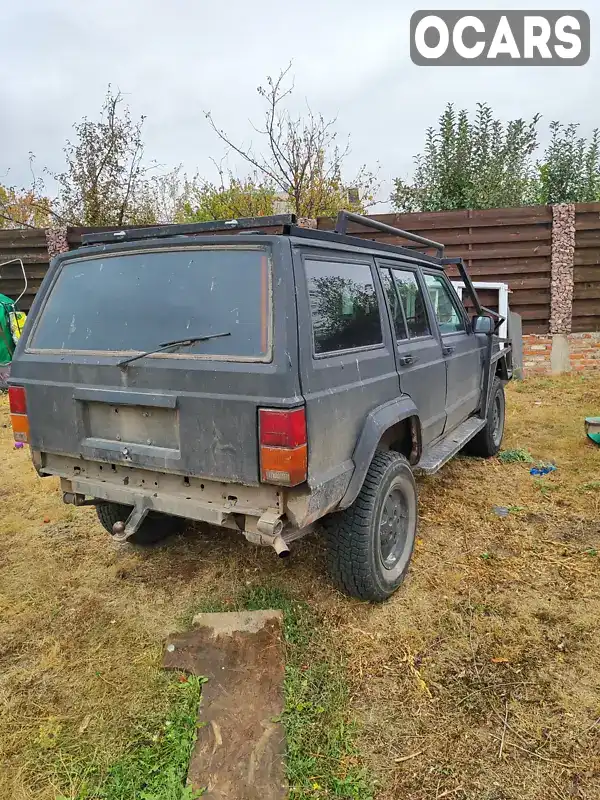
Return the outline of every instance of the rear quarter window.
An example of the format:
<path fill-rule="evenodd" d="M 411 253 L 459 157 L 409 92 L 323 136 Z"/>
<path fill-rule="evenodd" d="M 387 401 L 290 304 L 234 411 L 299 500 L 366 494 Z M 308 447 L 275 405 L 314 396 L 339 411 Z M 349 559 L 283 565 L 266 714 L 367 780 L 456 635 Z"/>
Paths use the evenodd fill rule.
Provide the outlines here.
<path fill-rule="evenodd" d="M 309 295 L 315 354 L 322 354 L 377 345 L 383 342 L 380 312 L 371 268 L 368 264 L 306 259 L 304 263 Z"/>

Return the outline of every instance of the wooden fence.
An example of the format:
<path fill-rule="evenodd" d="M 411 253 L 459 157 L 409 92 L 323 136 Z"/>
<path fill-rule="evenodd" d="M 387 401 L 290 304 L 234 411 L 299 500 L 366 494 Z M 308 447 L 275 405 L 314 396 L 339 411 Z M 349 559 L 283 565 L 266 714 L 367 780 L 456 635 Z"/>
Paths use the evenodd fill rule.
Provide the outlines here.
<path fill-rule="evenodd" d="M 22 292 L 24 284 L 20 263 L 11 261 L 15 259 L 21 259 L 25 268 L 28 282 L 27 290 L 20 303 L 20 307 L 24 310 L 28 310 L 46 272 L 49 264 L 49 259 L 45 233 L 44 229 L 16 229 L 12 230 L 0 230 L 0 266 L 0 288 L 0 292 L 15 300 Z"/>
<path fill-rule="evenodd" d="M 505 282 L 510 288 L 510 304 L 513 310 L 522 316 L 524 333 L 546 333 L 549 328 L 552 215 L 550 206 L 529 207 L 483 210 L 462 210 L 443 212 L 373 215 L 381 222 L 413 232 L 444 243 L 447 257 L 463 257 L 472 278 L 484 282 Z M 366 238 L 393 244 L 407 244 L 403 239 L 352 223 L 347 232 Z M 330 231 L 334 225 L 333 220 L 324 217 L 318 219 L 318 227 Z M 484 305 L 493 305 L 493 293 L 481 291 L 481 299 Z M 452 278 L 458 277 L 458 272 L 452 268 L 448 271 Z"/>
<path fill-rule="evenodd" d="M 551 270 L 552 210 L 550 206 L 481 210 L 466 210 L 424 213 L 374 215 L 377 220 L 440 241 L 446 245 L 446 256 L 464 258 L 473 280 L 508 283 L 511 292 L 509 300 L 512 309 L 522 316 L 524 333 L 545 333 L 549 332 Z M 576 205 L 576 243 L 574 265 L 573 331 L 600 331 L 600 203 Z M 16 258 L 22 259 L 26 269 L 29 285 L 21 305 L 27 311 L 48 267 L 49 260 L 44 230 L 19 229 L 15 230 L 0 230 L 0 263 Z M 0 267 L 0 292 L 14 298 L 22 291 L 21 271 L 18 263 Z M 390 243 L 408 244 L 395 236 L 352 224 L 347 232 L 361 237 Z M 67 234 L 69 248 L 80 246 L 82 233 L 110 229 L 69 228 Z M 317 222 L 319 229 L 332 230 L 334 219 L 321 217 Z M 482 303 L 492 305 L 494 295 L 482 292 Z M 456 271 L 449 269 L 450 277 L 457 277 Z"/>
<path fill-rule="evenodd" d="M 600 204 L 596 203 L 589 204 L 576 204 L 575 227 L 574 285 L 572 327 L 573 332 L 583 332 L 600 331 Z"/>

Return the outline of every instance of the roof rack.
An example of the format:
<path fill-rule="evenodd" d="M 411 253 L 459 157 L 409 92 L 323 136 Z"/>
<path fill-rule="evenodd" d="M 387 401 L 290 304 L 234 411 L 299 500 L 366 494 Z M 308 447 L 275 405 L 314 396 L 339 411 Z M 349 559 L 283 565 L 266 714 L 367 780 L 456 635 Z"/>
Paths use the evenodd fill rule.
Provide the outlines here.
<path fill-rule="evenodd" d="M 131 242 L 143 240 L 210 233 L 246 232 L 251 233 L 267 233 L 270 228 L 281 228 L 281 233 L 288 234 L 293 231 L 304 230 L 296 228 L 296 215 L 290 213 L 276 215 L 185 224 L 167 224 L 127 229 L 121 229 L 97 232 L 83 233 L 81 240 L 82 246 L 113 243 Z M 349 222 L 355 222 L 369 228 L 392 234 L 426 247 L 435 249 L 439 260 L 444 255 L 444 245 L 440 243 L 362 215 L 347 211 L 341 211 L 338 215 L 333 232 L 316 231 L 311 229 L 306 231 L 307 235 L 322 235 L 329 234 L 347 236 L 347 227 Z M 406 249 L 398 245 L 387 245 L 387 247 Z M 353 236 L 355 243 L 365 241 Z"/>
<path fill-rule="evenodd" d="M 139 228 L 126 229 L 82 234 L 82 245 L 91 245 L 161 238 L 183 235 L 192 235 L 197 233 L 239 231 L 245 230 L 294 225 L 296 221 L 296 214 L 279 214 L 281 215 L 266 216 L 185 224 L 169 224 Z"/>
<path fill-rule="evenodd" d="M 443 244 L 404 230 L 391 226 L 368 217 L 351 212 L 345 211 L 340 211 L 337 218 L 334 233 L 347 234 L 347 222 L 355 222 L 368 227 L 384 232 L 393 234 L 414 242 L 436 250 L 438 258 L 443 258 L 444 252 L 444 246 Z"/>

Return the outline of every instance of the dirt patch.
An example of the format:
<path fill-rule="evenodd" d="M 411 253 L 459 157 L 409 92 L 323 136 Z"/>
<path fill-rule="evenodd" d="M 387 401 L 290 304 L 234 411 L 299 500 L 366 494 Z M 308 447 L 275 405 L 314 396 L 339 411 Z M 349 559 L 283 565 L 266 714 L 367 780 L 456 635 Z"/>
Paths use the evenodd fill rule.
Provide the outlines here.
<path fill-rule="evenodd" d="M 163 659 L 164 667 L 190 672 L 208 679 L 203 688 L 199 719 L 201 725 L 190 763 L 188 782 L 197 790 L 204 789 L 207 800 L 283 800 L 287 796 L 283 759 L 285 743 L 280 719 L 284 709 L 283 690 L 284 673 L 282 612 L 274 611 L 201 614 L 194 618 L 195 630 L 185 634 L 169 638 Z"/>

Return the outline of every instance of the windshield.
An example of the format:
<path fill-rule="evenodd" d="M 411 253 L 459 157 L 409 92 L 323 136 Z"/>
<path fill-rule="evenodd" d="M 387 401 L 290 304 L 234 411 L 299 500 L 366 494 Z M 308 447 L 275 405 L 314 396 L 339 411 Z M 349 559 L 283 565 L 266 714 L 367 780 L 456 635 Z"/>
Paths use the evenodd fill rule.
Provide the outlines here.
<path fill-rule="evenodd" d="M 263 248 L 204 248 L 129 253 L 78 259 L 64 263 L 42 310 L 29 346 L 33 349 L 78 351 L 143 352 L 158 347 L 164 342 L 229 331 L 229 336 L 198 342 L 177 352 L 177 357 L 200 355 L 264 359 L 268 354 L 270 321 L 269 276 L 267 253 Z"/>

